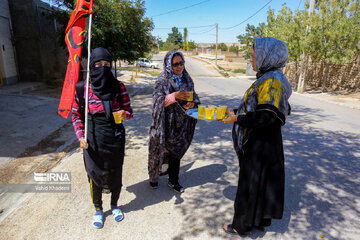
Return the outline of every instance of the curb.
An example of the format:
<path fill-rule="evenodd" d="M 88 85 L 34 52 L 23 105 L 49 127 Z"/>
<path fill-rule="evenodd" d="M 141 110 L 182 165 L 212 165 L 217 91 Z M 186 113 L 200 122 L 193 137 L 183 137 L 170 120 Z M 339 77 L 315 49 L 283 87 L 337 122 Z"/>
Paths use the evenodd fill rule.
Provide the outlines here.
<path fill-rule="evenodd" d="M 217 65 L 216 66 L 213 62 L 200 58 L 201 57 L 189 56 L 190 57 L 198 60 L 201 61 L 205 62 L 211 65 L 216 68 L 216 70 L 220 73 L 218 74 L 222 74 L 219 72 L 220 70 Z"/>
<path fill-rule="evenodd" d="M 294 92 L 292 93 L 300 96 L 303 96 L 309 98 L 319 100 L 319 101 L 333 104 L 340 106 L 343 106 L 348 108 L 360 110 L 360 106 L 358 107 L 356 106 L 352 106 L 344 103 L 340 103 L 335 101 L 330 100 L 321 98 L 320 97 L 312 96 L 308 94 L 300 93 L 296 92 Z"/>
<path fill-rule="evenodd" d="M 43 84 L 41 83 L 33 83 L 35 84 L 29 86 L 19 87 L 19 89 L 13 90 L 7 90 L 7 88 L 6 86 L 2 88 L 6 88 L 4 89 L 0 88 L 0 93 L 3 94 L 18 94 L 22 95 L 27 93 L 38 89 L 43 87 Z M 9 87 L 8 88 L 12 88 L 10 87 L 17 85 L 15 84 L 13 85 L 9 85 Z"/>

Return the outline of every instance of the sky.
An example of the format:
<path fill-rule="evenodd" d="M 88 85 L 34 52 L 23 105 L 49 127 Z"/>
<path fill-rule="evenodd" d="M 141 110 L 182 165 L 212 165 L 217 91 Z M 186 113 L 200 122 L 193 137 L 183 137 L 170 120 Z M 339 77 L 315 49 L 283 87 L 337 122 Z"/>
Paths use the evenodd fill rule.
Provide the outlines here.
<path fill-rule="evenodd" d="M 218 23 L 218 43 L 225 43 L 238 42 L 237 36 L 246 32 L 245 29 L 247 24 L 257 26 L 262 22 L 266 22 L 268 8 L 274 9 L 276 14 L 281 9 L 284 2 L 293 11 L 304 9 L 305 0 L 174 0 L 145 0 L 146 16 L 152 19 L 154 23 L 154 29 L 151 35 L 161 38 L 164 42 L 174 26 L 179 28 L 179 32 L 183 33 L 184 26 L 188 29 L 188 40 L 197 43 L 216 43 L 216 29 L 215 24 Z M 251 18 L 258 10 L 259 12 Z"/>

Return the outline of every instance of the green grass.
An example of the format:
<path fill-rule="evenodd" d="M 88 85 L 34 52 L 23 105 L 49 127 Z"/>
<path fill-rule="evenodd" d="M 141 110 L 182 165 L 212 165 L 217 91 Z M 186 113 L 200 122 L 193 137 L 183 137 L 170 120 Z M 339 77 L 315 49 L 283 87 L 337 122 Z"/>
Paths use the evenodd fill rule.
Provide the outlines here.
<path fill-rule="evenodd" d="M 224 71 L 225 69 L 222 67 L 218 65 L 217 66 L 219 69 Z"/>
<path fill-rule="evenodd" d="M 135 79 L 132 75 L 131 78 L 128 80 L 133 83 L 137 81 Z"/>
<path fill-rule="evenodd" d="M 225 77 L 228 77 L 229 75 L 227 72 L 223 71 L 219 71 L 219 73 Z"/>
<path fill-rule="evenodd" d="M 152 76 L 157 77 L 160 73 L 160 72 L 155 70 L 151 70 L 149 71 L 143 71 L 146 73 L 150 74 Z"/>
<path fill-rule="evenodd" d="M 234 73 L 244 73 L 247 71 L 245 69 L 239 68 L 238 69 L 234 69 L 233 72 Z"/>
<path fill-rule="evenodd" d="M 157 77 L 160 73 L 160 71 L 156 70 L 145 70 L 143 67 L 142 69 L 138 69 L 138 72 L 146 73 L 151 75 L 152 76 Z M 136 67 L 121 67 L 117 68 L 117 70 L 124 70 L 136 72 Z"/>
<path fill-rule="evenodd" d="M 136 71 L 136 67 L 118 67 L 117 70 L 123 70 L 132 71 Z"/>

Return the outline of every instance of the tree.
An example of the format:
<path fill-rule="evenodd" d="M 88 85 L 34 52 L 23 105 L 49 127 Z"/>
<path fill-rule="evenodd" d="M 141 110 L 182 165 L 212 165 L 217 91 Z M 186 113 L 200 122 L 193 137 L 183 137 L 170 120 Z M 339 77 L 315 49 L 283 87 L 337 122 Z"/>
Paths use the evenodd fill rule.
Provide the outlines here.
<path fill-rule="evenodd" d="M 166 41 L 168 46 L 173 46 L 174 48 L 172 49 L 180 49 L 183 44 L 182 34 L 179 32 L 177 27 L 173 27 L 172 30 L 172 32 L 168 34 L 168 37 Z M 168 50 L 170 50 L 169 48 Z"/>
<path fill-rule="evenodd" d="M 318 82 L 322 84 L 323 91 L 326 91 L 326 84 L 330 65 L 335 64 L 342 64 L 350 61 L 360 53 L 359 45 L 360 39 L 360 4 L 358 0 L 315 0 L 315 11 L 311 15 L 309 12 L 310 6 L 309 1 L 305 1 L 305 10 L 293 12 L 284 4 L 281 10 L 276 15 L 273 9 L 268 9 L 267 24 L 261 23 L 257 28 L 251 25 L 247 25 L 246 30 L 246 34 L 242 34 L 237 37 L 241 43 L 246 44 L 245 48 L 247 54 L 246 58 L 250 57 L 250 48 L 256 37 L 274 37 L 287 43 L 289 54 L 289 61 L 295 62 L 296 70 L 301 62 L 300 76 L 305 76 L 307 69 L 307 64 L 311 58 L 313 63 L 324 62 L 325 64 L 323 79 Z M 301 92 L 304 85 L 304 78 L 299 77 L 298 88 L 297 90 Z"/>
<path fill-rule="evenodd" d="M 311 16 L 310 26 L 311 30 L 308 37 L 310 43 L 307 50 L 313 60 L 316 61 L 322 60 L 325 64 L 325 68 L 322 83 L 322 91 L 326 91 L 326 84 L 330 65 L 335 64 L 342 64 L 351 61 L 353 56 L 360 53 L 357 45 L 359 42 L 360 23 L 359 12 L 359 1 L 355 1 L 345 0 L 341 1 L 337 0 L 322 0 L 317 2 L 316 8 L 317 12 Z"/>
<path fill-rule="evenodd" d="M 239 50 L 239 46 L 238 46 L 233 45 L 229 47 L 229 51 L 237 54 L 238 56 Z"/>
<path fill-rule="evenodd" d="M 222 51 L 227 51 L 228 49 L 227 45 L 225 43 L 221 43 L 219 44 L 218 45 L 218 49 L 220 49 Z M 216 49 L 216 45 L 214 44 L 209 48 L 214 49 Z"/>
<path fill-rule="evenodd" d="M 289 58 L 290 61 L 297 61 L 302 53 L 301 49 L 304 42 L 304 34 L 306 26 L 302 23 L 305 19 L 302 12 L 297 11 L 294 17 L 291 10 L 284 3 L 282 7 L 275 18 L 274 10 L 270 9 L 269 8 L 267 20 L 267 25 L 264 25 L 262 30 L 264 36 L 269 37 L 273 37 L 286 42 L 288 46 Z"/>
<path fill-rule="evenodd" d="M 179 49 L 179 46 L 176 45 L 170 42 L 166 41 L 163 45 L 161 49 L 160 47 L 160 50 L 165 51 L 173 50 L 175 49 Z"/>
<path fill-rule="evenodd" d="M 263 26 L 263 32 L 264 36 L 269 37 L 273 37 L 283 41 L 287 43 L 289 56 L 288 59 L 295 62 L 295 68 L 297 73 L 299 59 L 304 50 L 306 34 L 304 34 L 306 31 L 306 24 L 304 24 L 307 16 L 304 11 L 296 11 L 294 16 L 292 12 L 284 3 L 281 10 L 278 13 L 276 17 L 273 9 L 268 9 L 267 24 Z"/>
<path fill-rule="evenodd" d="M 196 45 L 194 41 L 189 41 L 185 43 L 184 44 L 184 49 L 187 49 L 192 50 L 196 48 Z"/>
<path fill-rule="evenodd" d="M 183 47 L 184 50 L 187 49 L 187 44 L 188 46 L 187 42 L 188 32 L 187 28 L 184 28 L 184 36 L 183 40 L 184 38 Z"/>
<path fill-rule="evenodd" d="M 238 35 L 237 38 L 238 38 L 240 43 L 243 44 L 245 44 L 243 48 L 240 49 L 240 51 L 245 51 L 245 59 L 250 59 L 251 53 L 251 48 L 254 43 L 255 39 L 258 38 L 264 37 L 263 28 L 264 30 L 265 25 L 264 23 L 260 23 L 258 27 L 256 27 L 252 25 L 247 24 L 246 29 L 246 33 L 241 35 Z"/>
<path fill-rule="evenodd" d="M 122 59 L 121 60 L 133 61 L 143 56 L 150 51 L 154 43 L 151 34 L 153 27 L 153 22 L 145 16 L 144 0 L 99 0 L 94 2 L 93 11 L 93 17 L 91 33 L 91 47 L 94 48 L 100 46 L 107 48 L 112 55 L 114 61 Z M 65 31 L 70 15 L 74 7 L 71 0 L 54 0 L 58 5 L 68 10 L 59 10 L 55 12 L 55 17 L 61 24 L 63 28 L 59 31 L 60 37 L 64 43 Z M 87 28 L 86 28 L 83 51 L 83 56 L 86 56 L 87 33 Z M 67 18 L 63 17 L 67 14 Z"/>
<path fill-rule="evenodd" d="M 222 51 L 227 51 L 228 49 L 227 45 L 225 43 L 221 43 L 218 45 L 218 49 L 220 49 Z"/>

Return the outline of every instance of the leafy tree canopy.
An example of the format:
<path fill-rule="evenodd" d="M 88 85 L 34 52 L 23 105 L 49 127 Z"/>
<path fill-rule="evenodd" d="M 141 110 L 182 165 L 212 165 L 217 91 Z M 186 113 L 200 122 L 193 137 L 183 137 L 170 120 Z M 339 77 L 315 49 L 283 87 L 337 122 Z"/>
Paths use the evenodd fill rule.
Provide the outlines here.
<path fill-rule="evenodd" d="M 245 59 L 250 59 L 251 53 L 251 48 L 256 38 L 259 38 L 264 37 L 264 33 L 263 32 L 265 25 L 266 24 L 262 23 L 257 27 L 247 24 L 246 29 L 246 33 L 242 35 L 238 35 L 237 38 L 238 38 L 240 43 L 243 44 L 245 44 L 243 48 L 240 49 L 240 51 L 245 51 Z"/>
<path fill-rule="evenodd" d="M 182 35 L 179 31 L 177 27 L 173 27 L 172 30 L 172 32 L 168 34 L 168 38 L 167 38 L 166 42 L 168 46 L 173 46 L 172 50 L 173 49 L 177 49 L 181 48 L 183 44 L 183 40 Z"/>
<path fill-rule="evenodd" d="M 124 60 L 133 61 L 149 52 L 154 44 L 153 37 L 150 35 L 153 28 L 153 22 L 145 16 L 144 0 L 99 0 L 94 2 L 91 34 L 91 47 L 93 48 L 101 46 L 107 48 L 112 55 L 114 60 Z M 64 45 L 65 31 L 70 15 L 74 7 L 74 1 L 70 0 L 53 0 L 63 9 L 68 9 L 66 10 L 59 10 L 54 13 L 57 20 L 62 26 L 62 28 L 59 32 L 60 37 L 59 38 Z M 85 33 L 84 45 L 87 43 L 87 33 Z M 83 49 L 84 50 L 88 47 L 85 45 Z M 86 50 L 82 53 L 85 54 Z"/>
<path fill-rule="evenodd" d="M 187 49 L 192 50 L 196 48 L 196 46 L 195 41 L 187 41 L 189 42 L 184 42 L 184 49 Z"/>
<path fill-rule="evenodd" d="M 239 51 L 239 46 L 238 46 L 233 45 L 229 47 L 229 51 L 234 53 L 238 53 Z"/>
<path fill-rule="evenodd" d="M 228 49 L 227 45 L 224 43 L 219 43 L 217 48 L 221 50 L 222 51 L 227 51 Z M 214 44 L 209 47 L 212 49 L 216 49 L 216 44 Z"/>

